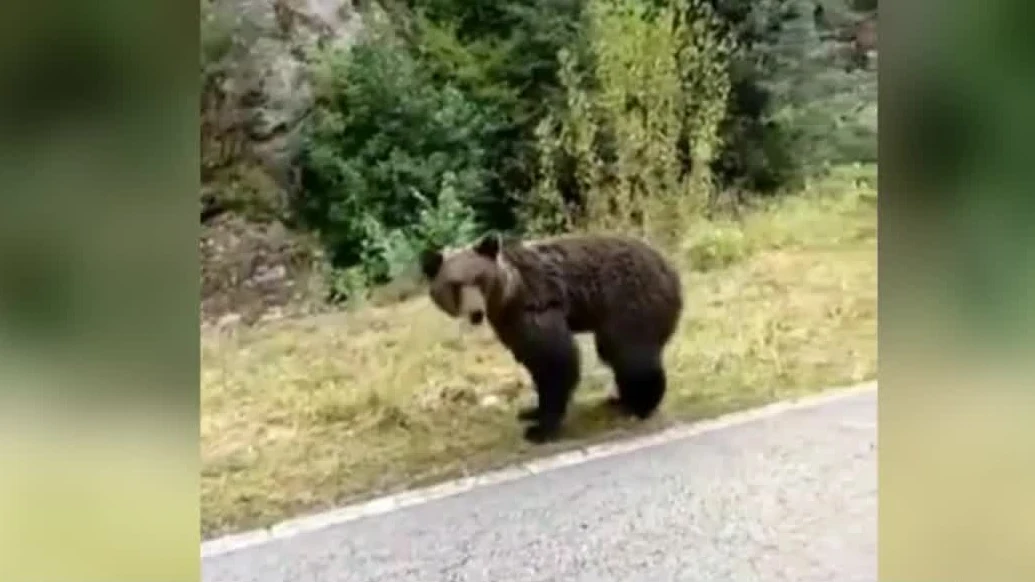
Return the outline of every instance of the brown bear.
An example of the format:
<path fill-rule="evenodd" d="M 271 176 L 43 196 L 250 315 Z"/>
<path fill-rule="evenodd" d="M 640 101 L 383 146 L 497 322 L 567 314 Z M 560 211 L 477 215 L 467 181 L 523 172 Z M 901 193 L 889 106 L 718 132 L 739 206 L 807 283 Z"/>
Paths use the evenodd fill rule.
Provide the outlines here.
<path fill-rule="evenodd" d="M 661 353 L 675 331 L 683 308 L 682 287 L 677 271 L 650 245 L 634 238 L 615 235 L 564 236 L 540 241 L 505 241 L 494 232 L 473 245 L 448 252 L 436 248 L 425 250 L 420 257 L 422 270 L 430 283 L 430 298 L 437 307 L 453 318 L 464 318 L 476 325 L 487 320 L 498 338 L 531 374 L 538 397 L 537 406 L 520 410 L 519 420 L 535 422 L 525 430 L 525 438 L 535 444 L 556 438 L 572 393 L 580 379 L 580 358 L 573 334 L 593 333 L 598 356 L 613 371 L 618 395 L 608 400 L 620 410 L 646 420 L 662 402 L 667 384 Z"/>

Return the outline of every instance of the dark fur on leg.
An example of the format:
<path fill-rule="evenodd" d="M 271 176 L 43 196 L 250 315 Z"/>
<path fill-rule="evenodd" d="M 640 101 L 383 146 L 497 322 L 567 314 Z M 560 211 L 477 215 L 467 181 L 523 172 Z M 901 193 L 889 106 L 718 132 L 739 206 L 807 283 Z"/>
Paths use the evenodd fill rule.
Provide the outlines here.
<path fill-rule="evenodd" d="M 607 397 L 605 404 L 620 414 L 634 416 L 641 419 L 649 418 L 661 403 L 666 389 L 666 379 L 661 360 L 661 348 L 650 346 L 633 347 L 621 345 L 615 334 L 598 336 L 596 340 L 596 350 L 601 360 L 612 369 L 617 387 L 617 394 Z"/>
<path fill-rule="evenodd" d="M 570 361 L 566 363 L 559 363 L 541 372 L 533 372 L 539 397 L 539 404 L 534 424 L 526 428 L 524 435 L 525 439 L 533 443 L 541 443 L 553 440 L 559 435 L 560 429 L 566 414 L 570 399 L 578 381 L 578 369 L 576 361 Z"/>
<path fill-rule="evenodd" d="M 664 370 L 659 367 L 653 367 L 636 370 L 623 376 L 622 382 L 630 388 L 623 391 L 622 408 L 643 421 L 652 416 L 662 402 L 666 389 L 666 378 Z"/>
<path fill-rule="evenodd" d="M 538 341 L 525 351 L 522 363 L 527 367 L 532 377 L 538 397 L 538 405 L 533 413 L 529 408 L 523 411 L 535 423 L 525 429 L 524 438 L 533 443 L 541 443 L 553 440 L 558 436 L 572 395 L 580 379 L 580 360 L 578 348 L 573 337 L 561 320 L 554 319 L 543 326 L 536 335 Z"/>
<path fill-rule="evenodd" d="M 519 409 L 517 416 L 518 420 L 523 422 L 538 421 L 540 414 L 539 406 L 538 405 L 529 406 Z"/>
<path fill-rule="evenodd" d="M 666 374 L 662 364 L 659 350 L 645 350 L 634 357 L 628 358 L 615 369 L 615 376 L 618 392 L 617 397 L 612 397 L 611 404 L 624 413 L 632 415 L 642 420 L 651 417 L 664 398 L 667 385 Z"/>

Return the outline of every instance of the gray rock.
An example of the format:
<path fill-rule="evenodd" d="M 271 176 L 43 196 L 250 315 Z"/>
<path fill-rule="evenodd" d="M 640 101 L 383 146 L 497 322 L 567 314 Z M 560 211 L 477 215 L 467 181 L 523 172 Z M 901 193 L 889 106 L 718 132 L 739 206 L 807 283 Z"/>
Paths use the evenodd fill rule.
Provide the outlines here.
<path fill-rule="evenodd" d="M 313 93 L 308 74 L 307 55 L 322 47 L 350 47 L 363 29 L 363 19 L 350 0 L 213 0 L 213 9 L 229 28 L 234 47 L 228 55 L 221 89 L 236 105 L 232 117 L 240 123 L 245 138 L 244 153 L 255 158 L 283 190 L 290 192 L 295 185 L 293 164 L 300 145 L 300 128 L 312 106 Z"/>

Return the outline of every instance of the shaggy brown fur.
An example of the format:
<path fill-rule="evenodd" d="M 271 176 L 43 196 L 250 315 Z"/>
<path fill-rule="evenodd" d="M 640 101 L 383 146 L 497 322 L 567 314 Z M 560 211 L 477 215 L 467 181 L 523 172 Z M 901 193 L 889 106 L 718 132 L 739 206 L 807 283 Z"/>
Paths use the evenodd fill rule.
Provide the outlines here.
<path fill-rule="evenodd" d="M 678 274 L 658 252 L 640 240 L 618 236 L 573 236 L 535 242 L 511 242 L 505 245 L 498 235 L 489 235 L 474 246 L 449 253 L 430 249 L 421 256 L 422 270 L 430 282 L 430 298 L 444 313 L 479 324 L 486 319 L 499 339 L 530 372 L 538 394 L 538 406 L 520 411 L 520 419 L 538 422 L 526 429 L 525 437 L 535 443 L 555 438 L 580 375 L 579 353 L 572 334 L 593 332 L 598 356 L 613 370 L 619 394 L 610 401 L 624 411 L 645 419 L 655 411 L 664 396 L 666 381 L 661 359 L 663 349 L 675 331 L 682 309 L 682 290 Z"/>

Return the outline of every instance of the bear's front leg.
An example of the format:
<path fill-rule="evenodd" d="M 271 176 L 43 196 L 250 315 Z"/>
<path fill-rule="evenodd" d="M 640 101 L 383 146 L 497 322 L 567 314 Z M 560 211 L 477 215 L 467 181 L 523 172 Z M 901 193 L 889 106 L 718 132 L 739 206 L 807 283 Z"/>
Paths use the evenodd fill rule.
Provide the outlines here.
<path fill-rule="evenodd" d="M 516 415 L 517 420 L 521 422 L 534 422 L 539 420 L 540 412 L 538 401 L 536 404 L 519 408 Z M 520 349 L 518 350 L 512 350 L 512 354 L 517 362 L 522 365 L 527 369 L 532 370 L 529 362 Z"/>
<path fill-rule="evenodd" d="M 580 361 L 578 347 L 572 334 L 559 316 L 543 318 L 528 335 L 529 340 L 523 360 L 532 377 L 538 397 L 538 405 L 530 419 L 536 423 L 526 428 L 524 435 L 525 439 L 536 444 L 553 440 L 558 436 L 572 394 L 579 381 L 580 373 Z"/>
<path fill-rule="evenodd" d="M 539 389 L 541 395 L 540 400 L 541 404 L 533 424 L 527 427 L 524 432 L 524 438 L 535 445 L 555 440 L 559 435 L 562 423 L 566 413 L 568 399 L 565 395 L 563 387 L 555 382 L 545 381 Z"/>

